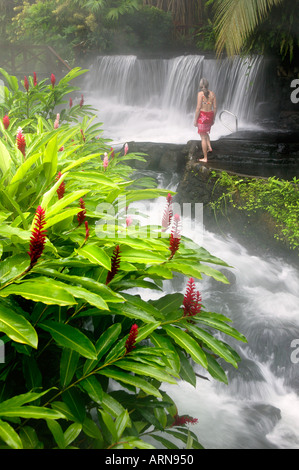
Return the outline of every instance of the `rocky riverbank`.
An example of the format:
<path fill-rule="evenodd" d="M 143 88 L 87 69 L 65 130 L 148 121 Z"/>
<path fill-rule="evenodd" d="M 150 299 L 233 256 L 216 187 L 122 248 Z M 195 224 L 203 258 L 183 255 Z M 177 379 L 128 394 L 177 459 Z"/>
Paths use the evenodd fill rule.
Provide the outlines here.
<path fill-rule="evenodd" d="M 284 256 L 289 254 L 288 246 L 275 240 L 273 234 L 276 229 L 274 221 L 265 213 L 252 217 L 230 207 L 224 217 L 218 214 L 217 221 L 209 203 L 219 197 L 223 190 L 216 185 L 217 177 L 212 175 L 225 171 L 243 177 L 259 177 L 266 178 L 271 176 L 291 180 L 299 175 L 299 138 L 296 133 L 252 132 L 238 132 L 222 138 L 212 143 L 213 151 L 209 156 L 209 161 L 206 165 L 197 160 L 202 157 L 201 141 L 190 141 L 184 145 L 177 145 L 169 143 L 144 143 L 129 142 L 130 152 L 145 154 L 146 163 L 132 161 L 132 165 L 138 169 L 177 174 L 179 179 L 176 198 L 177 202 L 200 203 L 204 204 L 204 223 L 207 228 L 217 228 L 242 240 L 246 239 L 247 246 L 264 251 L 273 248 Z"/>

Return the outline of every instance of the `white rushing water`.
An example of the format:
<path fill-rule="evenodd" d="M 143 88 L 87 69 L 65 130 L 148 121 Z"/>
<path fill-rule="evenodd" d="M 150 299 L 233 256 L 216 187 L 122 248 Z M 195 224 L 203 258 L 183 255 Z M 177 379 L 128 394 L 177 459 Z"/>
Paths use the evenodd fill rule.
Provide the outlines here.
<path fill-rule="evenodd" d="M 219 121 L 219 113 L 226 109 L 237 116 L 239 129 L 256 129 L 256 109 L 259 102 L 264 99 L 264 90 L 265 82 L 261 79 L 265 72 L 265 62 L 260 56 L 245 60 L 237 57 L 233 60 L 218 61 L 198 55 L 190 55 L 167 59 L 141 60 L 134 56 L 101 56 L 91 67 L 84 85 L 86 98 L 98 111 L 98 120 L 103 123 L 103 136 L 112 139 L 114 143 L 124 143 L 130 141 L 166 142 L 179 144 L 198 139 L 197 129 L 193 125 L 200 79 L 204 77 L 208 78 L 211 90 L 216 92 L 218 104 L 218 116 L 211 132 L 211 139 L 215 140 L 231 132 Z M 226 114 L 223 118 L 231 129 L 235 129 L 235 119 Z"/>
<path fill-rule="evenodd" d="M 213 254 L 229 264 L 230 268 L 216 267 L 225 273 L 230 281 L 229 285 L 218 282 L 207 276 L 196 282 L 205 310 L 222 313 L 233 321 L 232 326 L 245 335 L 249 343 L 243 343 L 222 334 L 215 334 L 235 349 L 241 358 L 238 369 L 221 362 L 228 375 L 228 386 L 216 381 L 209 376 L 203 368 L 194 364 L 195 371 L 210 380 L 198 378 L 196 389 L 187 383 L 181 381 L 177 386 L 164 384 L 163 388 L 176 402 L 180 416 L 186 414 L 198 419 L 198 424 L 189 426 L 206 449 L 299 449 L 299 269 L 272 254 L 262 257 L 252 253 L 244 246 L 229 236 L 215 234 L 198 225 L 191 224 L 183 215 L 182 224 L 182 234 L 190 238 Z M 153 202 L 134 203 L 130 210 L 140 209 L 150 215 L 147 223 L 160 224 L 166 199 L 160 198 Z M 164 281 L 164 293 L 185 292 L 188 279 L 182 276 L 177 276 L 171 281 Z M 160 183 L 161 187 L 176 190 L 175 175 L 169 184 L 163 174 L 152 174 Z M 159 294 L 142 289 L 136 291 L 146 300 L 157 298 Z"/>
<path fill-rule="evenodd" d="M 189 383 L 180 382 L 177 387 L 165 384 L 164 388 L 177 403 L 179 415 L 188 414 L 198 419 L 198 423 L 191 427 L 204 447 L 211 449 L 299 448 L 299 269 L 274 255 L 257 256 L 231 237 L 204 230 L 189 230 L 189 224 L 182 225 L 188 229 L 186 235 L 229 264 L 230 285 L 225 285 L 206 277 L 199 281 L 197 288 L 201 291 L 204 309 L 221 313 L 232 319 L 234 327 L 246 336 L 248 344 L 241 343 L 229 337 L 223 337 L 239 354 L 242 358 L 238 371 L 227 365 L 229 384 L 225 385 L 214 380 L 205 380 L 198 378 L 196 390 Z M 202 56 L 187 56 L 166 60 L 140 60 L 133 56 L 118 56 L 114 57 L 99 57 L 85 84 L 88 102 L 98 109 L 98 120 L 103 122 L 104 136 L 116 143 L 139 141 L 183 143 L 198 139 L 193 121 L 200 78 L 206 76 L 210 82 L 210 88 L 217 93 L 219 111 L 226 109 L 238 115 L 240 128 L 254 128 L 255 113 L 258 103 L 264 95 L 265 82 L 264 77 L 265 62 L 260 58 L 254 57 L 251 61 L 237 58 L 232 61 L 207 60 Z M 164 283 L 165 292 L 185 292 L 187 279 L 178 278 Z M 151 217 L 150 223 L 160 223 L 165 201 L 160 198 L 155 203 L 155 209 L 150 211 Z M 178 177 L 169 182 L 169 175 L 154 174 L 163 188 L 176 189 Z M 211 131 L 212 141 L 230 132 L 217 120 Z M 155 293 L 138 289 L 143 298 L 154 298 Z M 199 366 L 193 365 L 200 375 L 206 374 Z"/>

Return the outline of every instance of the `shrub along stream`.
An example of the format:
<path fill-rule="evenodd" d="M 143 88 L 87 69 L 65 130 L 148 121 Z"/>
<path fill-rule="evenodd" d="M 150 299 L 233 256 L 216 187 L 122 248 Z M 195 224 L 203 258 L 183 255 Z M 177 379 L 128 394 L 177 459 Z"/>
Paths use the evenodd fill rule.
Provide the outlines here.
<path fill-rule="evenodd" d="M 75 88 L 69 82 L 86 71 L 75 67 L 58 84 L 54 75 L 40 82 L 34 73 L 21 82 L 1 69 L 5 83 L 0 125 L 0 343 L 3 359 L 0 363 L 0 448 L 60 448 L 143 449 L 152 448 L 147 436 L 166 448 L 177 448 L 172 439 L 179 439 L 184 448 L 202 448 L 190 426 L 197 421 L 196 416 L 179 416 L 175 402 L 160 388 L 163 382 L 174 384 L 183 379 L 196 387 L 194 363 L 204 368 L 211 379 L 228 383 L 223 362 L 238 367 L 239 356 L 225 341 L 226 334 L 244 343 L 247 339 L 233 327 L 229 318 L 217 313 L 206 311 L 197 283 L 206 274 L 220 282 L 229 283 L 216 267 L 227 265 L 180 233 L 180 217 L 171 211 L 172 193 L 158 188 L 151 178 L 136 178 L 127 160 L 145 160 L 143 155 L 130 153 L 130 149 L 117 153 L 103 137 L 93 109 L 74 97 Z M 137 232 L 126 208 L 134 201 L 152 199 L 165 196 L 165 216 L 160 226 L 142 225 Z M 163 281 L 172 278 L 176 272 L 186 276 L 185 293 L 164 294 Z M 139 287 L 159 293 L 158 299 L 145 302 L 140 295 L 131 293 L 130 289 Z M 126 207 L 119 204 L 120 198 L 126 199 Z"/>

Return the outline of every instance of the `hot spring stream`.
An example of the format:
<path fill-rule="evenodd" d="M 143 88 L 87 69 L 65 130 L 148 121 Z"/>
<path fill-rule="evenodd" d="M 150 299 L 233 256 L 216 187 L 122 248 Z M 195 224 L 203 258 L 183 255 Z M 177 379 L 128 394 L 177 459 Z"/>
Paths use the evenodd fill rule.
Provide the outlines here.
<path fill-rule="evenodd" d="M 213 233 L 204 228 L 203 236 L 195 231 L 183 233 L 229 264 L 230 285 L 222 284 L 206 276 L 197 282 L 197 289 L 201 291 L 203 304 L 206 310 L 221 313 L 232 319 L 234 327 L 246 336 L 248 344 L 241 343 L 225 335 L 223 339 L 235 349 L 241 357 L 239 370 L 227 365 L 229 385 L 212 380 L 197 379 L 197 389 L 182 381 L 177 386 L 165 384 L 164 389 L 177 403 L 179 414 L 187 414 L 198 419 L 198 423 L 189 428 L 197 434 L 200 443 L 207 449 L 299 449 L 299 267 L 269 252 L 263 256 L 257 255 L 228 235 Z M 86 85 L 89 102 L 98 109 L 99 120 L 104 123 L 104 135 L 116 142 L 142 141 L 179 143 L 198 138 L 192 124 L 196 103 L 196 94 L 200 77 L 204 75 L 210 78 L 210 88 L 218 91 L 220 109 L 229 109 L 238 115 L 241 125 L 254 128 L 254 108 L 263 90 L 265 68 L 262 60 L 256 58 L 250 66 L 237 58 L 234 63 L 218 63 L 200 56 L 182 57 L 170 60 L 139 61 L 134 57 L 100 57 L 93 67 L 93 72 Z M 157 179 L 160 187 L 175 190 L 178 184 L 178 177 L 150 172 Z M 165 292 L 184 292 L 187 280 L 181 276 L 164 283 Z M 217 121 L 211 135 L 212 140 L 228 133 Z M 165 199 L 160 197 L 155 203 L 157 217 L 163 210 Z M 154 293 L 138 289 L 144 299 L 153 298 Z M 205 376 L 205 371 L 195 364 L 196 372 Z"/>

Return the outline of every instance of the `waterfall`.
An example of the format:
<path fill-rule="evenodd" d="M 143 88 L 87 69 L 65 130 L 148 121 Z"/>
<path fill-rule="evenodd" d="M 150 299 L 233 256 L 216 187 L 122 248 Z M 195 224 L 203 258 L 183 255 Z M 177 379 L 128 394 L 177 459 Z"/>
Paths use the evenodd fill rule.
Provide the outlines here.
<path fill-rule="evenodd" d="M 198 423 L 189 427 L 198 437 L 199 442 L 207 449 L 299 449 L 299 297 L 298 293 L 299 277 L 299 268 L 269 252 L 264 256 L 257 256 L 232 237 L 213 233 L 204 227 L 202 234 L 200 228 L 182 221 L 182 233 L 231 266 L 223 271 L 230 281 L 228 285 L 216 281 L 208 276 L 196 281 L 197 288 L 201 293 L 204 310 L 221 313 L 232 320 L 232 326 L 245 335 L 249 343 L 243 343 L 218 332 L 217 336 L 237 351 L 242 359 L 237 370 L 221 361 L 228 376 L 228 385 L 218 382 L 210 377 L 202 367 L 193 362 L 194 371 L 210 380 L 198 378 L 196 388 L 185 382 L 179 382 L 178 386 L 164 384 L 163 388 L 174 400 L 178 408 L 179 415 L 188 415 L 198 419 Z M 144 223 L 160 224 L 165 204 L 165 198 L 159 198 L 153 202 L 133 203 L 137 214 L 140 208 L 148 213 L 150 220 Z M 164 281 L 163 293 L 185 292 L 187 280 L 184 276 L 175 276 L 173 280 Z M 144 172 L 156 178 L 161 187 L 175 191 L 178 183 L 178 175 L 170 176 L 162 173 Z M 134 289 L 145 300 L 157 298 L 158 293 L 143 289 Z"/>
<path fill-rule="evenodd" d="M 265 92 L 263 79 L 266 67 L 265 60 L 261 57 L 227 59 L 223 60 L 208 59 L 200 55 L 189 55 L 168 59 L 140 59 L 135 56 L 100 56 L 92 67 L 84 86 L 89 99 L 98 110 L 98 119 L 104 123 L 104 137 L 112 138 L 113 142 L 138 141 L 145 141 L 183 143 L 198 139 L 197 130 L 193 124 L 200 79 L 204 76 L 208 78 L 211 90 L 216 93 L 219 112 L 225 109 L 237 115 L 240 129 L 256 128 L 256 111 L 258 103 L 264 100 Z M 229 132 L 217 118 L 210 137 L 214 140 Z"/>

